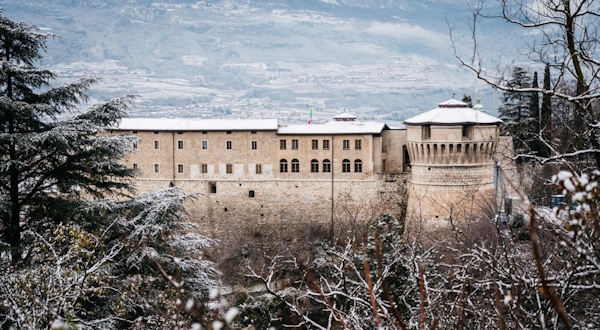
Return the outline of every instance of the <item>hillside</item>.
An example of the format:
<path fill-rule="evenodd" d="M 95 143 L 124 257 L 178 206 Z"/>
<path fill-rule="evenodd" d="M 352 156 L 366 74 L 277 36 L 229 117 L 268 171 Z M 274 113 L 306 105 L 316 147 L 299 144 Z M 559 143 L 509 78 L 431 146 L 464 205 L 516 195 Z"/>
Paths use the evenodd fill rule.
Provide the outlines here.
<path fill-rule="evenodd" d="M 5 0 L 0 3 L 8 17 L 33 23 L 60 37 L 50 41 L 44 64 L 52 68 L 63 80 L 91 74 L 104 79 L 92 92 L 94 99 L 103 100 L 123 94 L 139 94 L 137 106 L 133 110 L 133 116 L 160 116 L 219 117 L 231 114 L 237 117 L 277 117 L 287 122 L 306 120 L 309 108 L 314 107 L 315 122 L 323 121 L 344 109 L 355 113 L 363 119 L 402 119 L 433 107 L 439 102 L 456 95 L 481 93 L 484 105 L 489 110 L 493 105 L 491 90 L 458 65 L 449 45 L 448 22 L 458 27 L 460 33 L 466 33 L 469 12 L 464 0 L 395 0 L 377 1 L 341 0 L 267 1 L 231 0 L 227 1 L 79 0 Z M 513 44 L 510 33 L 498 33 L 503 26 L 490 23 L 480 30 L 484 46 Z M 511 51 L 504 46 L 504 56 L 510 57 Z M 485 38 L 493 32 L 494 39 Z"/>

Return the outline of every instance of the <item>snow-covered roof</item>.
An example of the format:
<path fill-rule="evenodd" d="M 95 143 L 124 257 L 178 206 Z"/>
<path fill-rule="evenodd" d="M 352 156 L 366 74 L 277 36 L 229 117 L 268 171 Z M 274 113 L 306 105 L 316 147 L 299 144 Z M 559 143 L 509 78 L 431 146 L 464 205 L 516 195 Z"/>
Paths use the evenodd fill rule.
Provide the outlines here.
<path fill-rule="evenodd" d="M 237 131 L 260 130 L 277 130 L 278 126 L 278 119 L 213 119 L 181 118 L 175 119 L 169 118 L 123 118 L 117 129 L 123 130 L 156 131 Z"/>
<path fill-rule="evenodd" d="M 324 124 L 311 125 L 305 124 L 283 125 L 278 129 L 278 134 L 283 135 L 326 135 L 349 134 L 380 134 L 385 127 L 386 129 L 386 123 L 366 122 L 358 122 L 352 121 L 340 122 L 334 121 Z"/>
<path fill-rule="evenodd" d="M 355 120 L 357 117 L 355 115 L 348 113 L 341 113 L 343 114 L 339 114 L 333 117 L 334 120 Z"/>
<path fill-rule="evenodd" d="M 440 124 L 444 125 L 457 124 L 495 124 L 503 122 L 500 119 L 482 112 L 469 108 L 466 103 L 453 99 L 439 104 L 438 108 L 426 112 L 405 120 L 404 123 L 408 125 L 433 124 Z"/>

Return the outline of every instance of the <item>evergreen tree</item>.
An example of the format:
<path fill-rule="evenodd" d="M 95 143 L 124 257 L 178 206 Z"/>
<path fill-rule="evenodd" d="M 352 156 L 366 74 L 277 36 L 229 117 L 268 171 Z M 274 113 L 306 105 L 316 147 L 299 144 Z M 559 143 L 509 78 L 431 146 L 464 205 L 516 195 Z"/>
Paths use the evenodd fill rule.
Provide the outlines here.
<path fill-rule="evenodd" d="M 550 94 L 544 93 L 542 97 L 542 101 L 540 113 L 540 118 L 541 128 L 543 131 L 542 137 L 549 143 L 552 139 L 553 126 L 552 121 L 552 98 Z M 543 81 L 543 91 L 551 91 L 550 66 L 546 63 Z M 546 151 L 546 157 L 550 154 L 546 148 Z"/>
<path fill-rule="evenodd" d="M 505 91 L 502 96 L 502 104 L 498 110 L 503 123 L 501 127 L 501 133 L 513 136 L 515 152 L 520 153 L 526 151 L 527 132 L 531 124 L 530 110 L 530 97 L 529 93 L 525 93 L 514 91 Z M 531 80 L 526 70 L 520 67 L 514 66 L 511 78 L 507 83 L 507 87 L 516 90 L 531 87 Z"/>
<path fill-rule="evenodd" d="M 133 138 L 104 136 L 96 134 L 114 125 L 125 115 L 124 109 L 131 97 L 126 97 L 100 105 L 96 105 L 82 112 L 77 111 L 77 106 L 87 99 L 85 92 L 97 79 L 86 78 L 56 87 L 50 86 L 55 77 L 52 72 L 38 67 L 38 63 L 45 48 L 48 34 L 41 33 L 37 27 L 23 22 L 15 22 L 3 16 L 0 11 L 0 57 L 2 61 L 0 69 L 0 191 L 1 201 L 0 210 L 4 248 L 10 248 L 12 264 L 18 263 L 22 257 L 22 236 L 24 230 L 34 230 L 38 224 L 32 215 L 50 211 L 62 218 L 68 211 L 74 209 L 68 205 L 77 202 L 77 197 L 83 194 L 87 197 L 101 197 L 108 193 L 120 193 L 130 188 L 127 179 L 135 173 L 118 162 L 131 149 Z M 70 119 L 58 120 L 59 115 L 71 113 Z"/>
<path fill-rule="evenodd" d="M 467 103 L 468 107 L 471 108 L 473 107 L 472 100 L 471 96 L 466 94 L 463 94 L 461 101 Z"/>
<path fill-rule="evenodd" d="M 540 106 L 539 98 L 541 94 L 537 91 L 533 91 L 535 92 L 531 92 L 529 110 L 531 126 L 529 128 L 529 134 L 530 132 L 529 141 L 529 146 L 532 151 L 536 154 L 544 157 L 547 155 L 546 148 L 544 144 L 540 139 L 540 130 L 542 129 L 543 125 L 541 121 Z M 537 72 L 534 72 L 532 83 L 531 87 L 535 89 L 539 88 L 538 81 L 538 77 Z"/>

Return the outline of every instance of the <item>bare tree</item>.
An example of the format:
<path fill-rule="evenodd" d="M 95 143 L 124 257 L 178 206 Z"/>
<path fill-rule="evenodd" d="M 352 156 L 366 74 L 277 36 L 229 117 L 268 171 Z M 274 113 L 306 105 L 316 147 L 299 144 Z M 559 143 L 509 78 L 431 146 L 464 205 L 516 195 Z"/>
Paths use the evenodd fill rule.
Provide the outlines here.
<path fill-rule="evenodd" d="M 472 51 L 467 55 L 460 50 L 456 30 L 451 28 L 450 35 L 455 54 L 461 64 L 475 73 L 477 77 L 497 89 L 508 92 L 538 93 L 573 104 L 573 124 L 574 142 L 571 150 L 561 151 L 552 148 L 552 143 L 544 138 L 545 134 L 537 135 L 554 153 L 549 157 L 542 157 L 534 155 L 521 155 L 525 157 L 530 157 L 542 162 L 551 160 L 585 155 L 591 158 L 596 167 L 600 167 L 600 144 L 598 140 L 598 114 L 594 111 L 593 102 L 600 97 L 600 57 L 597 52 L 600 45 L 600 6 L 598 1 L 590 0 L 542 0 L 538 1 L 520 0 L 496 0 L 499 6 L 486 6 L 486 0 L 481 0 L 471 7 L 472 17 L 471 26 Z M 523 55 L 534 64 L 549 67 L 553 78 L 550 86 L 519 88 L 509 85 L 506 74 L 512 63 L 493 63 L 482 56 L 477 28 L 480 24 L 481 19 L 493 19 L 496 18 L 526 30 L 528 38 L 527 49 Z M 571 89 L 559 88 L 566 85 L 575 87 Z M 498 12 L 488 12 L 492 10 L 499 8 Z"/>

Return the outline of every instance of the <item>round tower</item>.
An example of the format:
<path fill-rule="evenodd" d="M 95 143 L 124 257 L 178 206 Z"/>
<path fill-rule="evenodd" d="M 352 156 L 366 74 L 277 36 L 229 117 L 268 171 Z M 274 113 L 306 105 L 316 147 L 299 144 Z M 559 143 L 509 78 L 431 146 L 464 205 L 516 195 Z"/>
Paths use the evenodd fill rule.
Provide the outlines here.
<path fill-rule="evenodd" d="M 463 102 L 453 99 L 439 104 L 437 108 L 403 121 L 407 128 L 407 147 L 411 161 L 411 176 L 409 182 L 409 196 L 406 232 L 443 230 L 465 221 L 471 221 L 488 215 L 495 208 L 494 191 L 494 153 L 498 144 L 500 119 L 470 108 Z"/>

